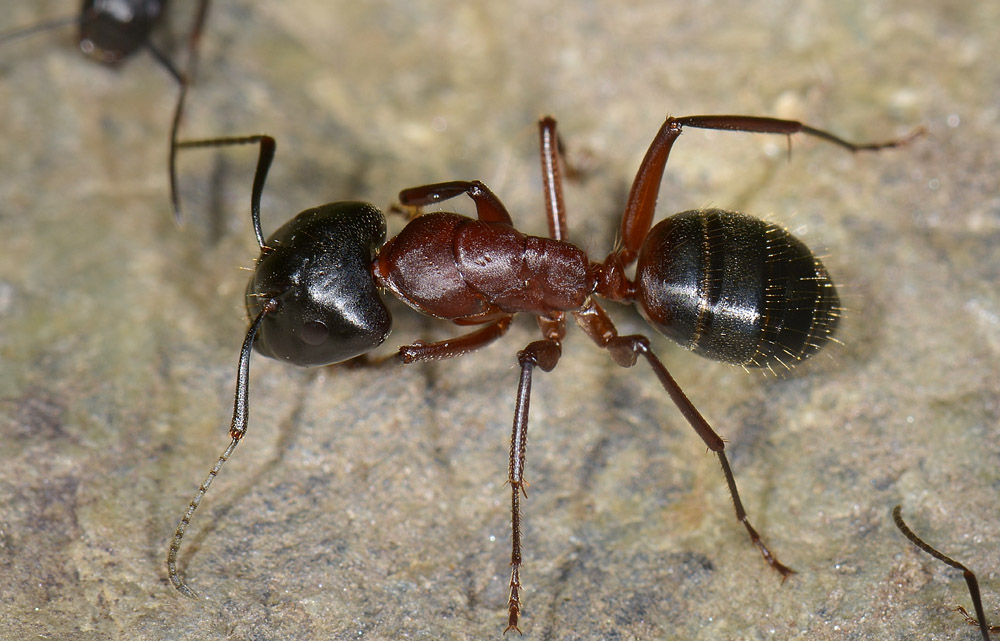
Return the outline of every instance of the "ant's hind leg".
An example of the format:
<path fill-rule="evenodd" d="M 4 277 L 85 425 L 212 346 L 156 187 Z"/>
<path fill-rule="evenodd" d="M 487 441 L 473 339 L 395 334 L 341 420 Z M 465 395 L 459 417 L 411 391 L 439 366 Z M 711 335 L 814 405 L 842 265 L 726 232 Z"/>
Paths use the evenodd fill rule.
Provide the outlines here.
<path fill-rule="evenodd" d="M 655 136 L 637 172 L 630 190 L 622 220 L 619 244 L 608 258 L 605 264 L 626 266 L 634 261 L 651 227 L 663 174 L 672 146 L 681 134 L 684 127 L 690 127 L 715 130 L 784 135 L 789 136 L 796 133 L 806 134 L 845 148 L 852 152 L 877 150 L 901 146 L 922 134 L 923 129 L 917 129 L 902 138 L 872 143 L 853 143 L 824 130 L 818 129 L 796 121 L 765 117 L 734 115 L 696 115 L 677 118 L 668 117 Z"/>
<path fill-rule="evenodd" d="M 812 136 L 842 147 L 852 152 L 877 150 L 902 146 L 908 143 L 914 138 L 923 134 L 923 129 L 919 128 L 901 138 L 869 143 L 854 143 L 825 130 L 815 128 L 798 121 L 766 117 L 735 115 L 697 115 L 677 118 L 668 118 L 668 122 L 674 122 L 679 127 L 687 126 L 691 127 L 716 130 L 785 135 L 800 133 Z"/>
<path fill-rule="evenodd" d="M 647 337 L 640 335 L 619 336 L 605 311 L 594 302 L 581 312 L 574 312 L 574 317 L 580 327 L 600 346 L 608 350 L 614 361 L 622 367 L 632 367 L 641 355 L 647 361 L 661 385 L 684 417 L 710 450 L 717 455 L 733 502 L 737 518 L 745 527 L 753 544 L 757 547 L 767 563 L 785 579 L 796 571 L 780 562 L 765 544 L 757 531 L 751 524 L 737 488 L 734 475 L 725 452 L 725 443 L 699 412 L 651 349 Z"/>

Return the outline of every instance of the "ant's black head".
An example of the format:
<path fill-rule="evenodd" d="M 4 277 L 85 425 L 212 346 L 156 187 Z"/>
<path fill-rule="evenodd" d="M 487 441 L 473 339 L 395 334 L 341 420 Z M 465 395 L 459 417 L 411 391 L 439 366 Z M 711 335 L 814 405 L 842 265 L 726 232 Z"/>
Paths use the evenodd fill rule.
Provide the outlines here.
<path fill-rule="evenodd" d="M 371 273 L 372 254 L 385 241 L 386 225 L 383 214 L 373 205 L 360 202 L 337 202 L 304 211 L 276 231 L 267 241 L 247 290 L 247 305 L 250 316 L 254 318 L 268 299 L 275 298 L 279 304 L 277 310 L 267 315 L 256 336 L 254 345 L 260 354 L 302 366 L 318 366 L 340 362 L 368 352 L 386 339 L 391 329 L 391 317 L 379 295 Z"/>

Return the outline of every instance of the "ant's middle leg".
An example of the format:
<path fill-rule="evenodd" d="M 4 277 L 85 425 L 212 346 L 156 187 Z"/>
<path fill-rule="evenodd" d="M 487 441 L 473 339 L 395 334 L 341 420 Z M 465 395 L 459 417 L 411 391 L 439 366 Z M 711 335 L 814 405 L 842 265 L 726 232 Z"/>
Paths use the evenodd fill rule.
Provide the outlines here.
<path fill-rule="evenodd" d="M 785 579 L 796 571 L 780 562 L 765 544 L 749 520 L 738 491 L 733 473 L 725 453 L 725 443 L 707 422 L 649 347 L 649 339 L 641 335 L 619 336 L 610 319 L 600 306 L 592 302 L 589 306 L 573 314 L 576 322 L 595 343 L 608 350 L 616 364 L 623 367 L 632 367 L 640 356 L 644 357 L 664 389 L 685 418 L 711 451 L 715 452 L 720 462 L 724 476 L 732 498 L 737 518 L 745 527 L 753 543 L 761 553 L 767 563 Z"/>
<path fill-rule="evenodd" d="M 877 150 L 901 146 L 923 133 L 923 129 L 917 129 L 903 138 L 872 143 L 856 143 L 848 141 L 829 132 L 809 126 L 797 121 L 763 117 L 735 115 L 696 115 L 678 118 L 668 117 L 654 138 L 642 162 L 631 187 L 621 225 L 620 244 L 608 258 L 605 264 L 626 266 L 634 261 L 651 227 L 663 173 L 672 146 L 680 135 L 684 127 L 690 127 L 715 130 L 785 135 L 801 133 L 815 137 L 842 147 L 852 152 Z"/>
<path fill-rule="evenodd" d="M 562 177 L 559 160 L 560 156 L 560 143 L 556 129 L 556 122 L 554 118 L 547 116 L 539 120 L 540 153 L 543 185 L 550 237 L 557 240 L 565 240 L 567 233 L 567 227 L 562 185 Z"/>
<path fill-rule="evenodd" d="M 564 142 L 557 132 L 557 121 L 550 116 L 545 116 L 538 122 L 542 179 L 549 230 L 549 237 L 558 240 L 567 240 L 568 232 L 562 186 L 563 175 L 572 180 L 578 180 L 586 171 L 567 160 Z"/>
<path fill-rule="evenodd" d="M 511 571 L 508 602 L 508 624 L 503 633 L 514 630 L 521 634 L 518 624 L 521 607 L 520 585 L 520 570 L 522 562 L 520 497 L 526 494 L 527 482 L 524 477 L 530 397 L 533 368 L 538 367 L 547 373 L 555 367 L 561 355 L 561 342 L 565 329 L 565 318 L 561 313 L 551 320 L 538 316 L 539 324 L 546 338 L 531 343 L 518 353 L 518 362 L 521 370 L 512 429 L 508 476 L 507 480 L 511 489 Z"/>
<path fill-rule="evenodd" d="M 520 633 L 518 625 L 521 606 L 520 589 L 520 570 L 522 561 L 520 500 L 522 495 L 526 496 L 527 482 L 524 478 L 530 396 L 533 368 L 538 367 L 547 372 L 555 367 L 561 355 L 561 342 L 565 334 L 565 318 L 561 313 L 552 318 L 538 317 L 538 323 L 545 338 L 531 343 L 518 353 L 518 361 L 521 371 L 515 406 L 507 481 L 511 488 L 511 572 L 508 603 L 508 624 L 504 632 L 514 630 Z M 405 363 L 427 360 L 437 360 L 459 356 L 486 345 L 504 334 L 510 326 L 512 317 L 508 316 L 487 325 L 477 331 L 448 340 L 431 343 L 418 342 L 400 347 L 398 357 Z"/>

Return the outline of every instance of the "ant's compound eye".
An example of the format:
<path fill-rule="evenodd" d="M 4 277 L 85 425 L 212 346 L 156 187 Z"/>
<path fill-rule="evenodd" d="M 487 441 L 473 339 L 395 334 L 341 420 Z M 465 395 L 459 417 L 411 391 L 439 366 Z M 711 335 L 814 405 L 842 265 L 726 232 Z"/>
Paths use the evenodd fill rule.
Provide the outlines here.
<path fill-rule="evenodd" d="M 300 332 L 300 336 L 303 342 L 312 345 L 322 345 L 328 338 L 330 333 L 326 324 L 321 321 L 311 321 L 304 324 Z"/>
<path fill-rule="evenodd" d="M 266 241 L 267 251 L 262 253 L 247 291 L 247 307 L 251 318 L 258 313 L 263 302 L 276 297 L 281 304 L 265 318 L 256 336 L 254 346 L 260 354 L 302 366 L 317 366 L 341 362 L 368 352 L 382 343 L 391 330 L 391 317 L 380 296 L 372 276 L 372 255 L 385 239 L 385 221 L 381 212 L 372 205 L 358 202 L 329 203 L 303 212 L 280 228 Z"/>

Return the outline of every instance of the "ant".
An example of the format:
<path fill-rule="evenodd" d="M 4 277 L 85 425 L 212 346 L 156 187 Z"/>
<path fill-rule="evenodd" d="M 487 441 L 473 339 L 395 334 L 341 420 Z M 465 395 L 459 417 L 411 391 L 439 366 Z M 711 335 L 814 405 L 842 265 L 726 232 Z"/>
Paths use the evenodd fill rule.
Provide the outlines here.
<path fill-rule="evenodd" d="M 176 589 L 188 596 L 196 596 L 177 573 L 177 553 L 193 515 L 219 471 L 247 432 L 250 354 L 254 348 L 263 355 L 300 366 L 323 366 L 365 355 L 387 339 L 392 319 L 378 292 L 387 290 L 420 313 L 479 329 L 444 341 L 403 344 L 394 357 L 403 364 L 463 356 L 504 336 L 517 312 L 535 316 L 543 336 L 517 353 L 520 376 L 515 403 L 507 481 L 511 490 L 511 553 L 507 627 L 520 633 L 522 552 L 520 498 L 526 496 L 525 463 L 531 383 L 535 367 L 548 373 L 558 364 L 568 316 L 622 368 L 644 359 L 672 401 L 719 461 L 739 520 L 769 566 L 784 579 L 795 572 L 777 559 L 748 520 L 721 437 L 713 430 L 652 350 L 646 335 L 620 336 L 595 297 L 636 305 L 655 329 L 705 357 L 755 368 L 788 368 L 818 351 L 834 335 L 841 309 L 836 289 L 823 265 L 802 242 L 780 227 L 737 212 L 714 209 L 686 211 L 652 225 L 661 180 L 671 148 L 685 127 L 784 135 L 805 133 L 855 152 L 901 146 L 920 133 L 885 142 L 857 144 L 796 121 L 737 115 L 705 115 L 665 119 L 635 176 L 623 215 L 618 243 L 602 263 L 591 260 L 582 249 L 568 242 L 556 122 L 548 116 L 539 122 L 542 173 L 550 237 L 527 236 L 516 229 L 503 203 L 480 181 L 452 181 L 405 189 L 399 195 L 400 204 L 417 209 L 465 194 L 475 203 L 477 219 L 446 212 L 423 213 L 411 219 L 397 236 L 386 241 L 386 218 L 373 204 L 337 201 L 303 211 L 264 240 L 260 223 L 260 202 L 266 175 L 275 154 L 275 139 L 265 135 L 184 141 L 180 149 L 259 143 L 259 155 L 251 193 L 251 219 L 261 252 L 245 296 L 250 323 L 240 352 L 229 444 L 196 492 L 175 531 L 167 557 L 168 576 Z M 637 263 L 634 279 L 625 273 L 631 263 Z"/>
<path fill-rule="evenodd" d="M 962 571 L 970 593 L 976 617 L 972 617 L 964 607 L 958 606 L 954 609 L 962 614 L 969 625 L 979 627 L 984 641 L 990 641 L 990 632 L 1000 632 L 1000 627 L 988 625 L 983 607 L 977 578 L 975 574 L 963 564 L 949 557 L 933 547 L 915 534 L 904 522 L 901 513 L 901 505 L 896 505 L 892 510 L 892 517 L 896 526 L 906 538 L 919 548 L 933 557 L 954 568 Z"/>
<path fill-rule="evenodd" d="M 78 26 L 78 43 L 82 52 L 100 63 L 116 66 L 142 49 L 147 50 L 178 84 L 179 91 L 171 122 L 168 162 L 170 198 L 175 221 L 179 224 L 182 220 L 176 177 L 177 136 L 181 120 L 188 87 L 193 78 L 196 61 L 196 51 L 208 9 L 209 0 L 200 0 L 189 32 L 187 46 L 187 69 L 184 73 L 151 41 L 151 34 L 164 14 L 167 0 L 84 0 L 79 15 L 51 19 L 29 27 L 13 30 L 0 34 L 0 44 L 52 29 L 74 25 Z"/>

